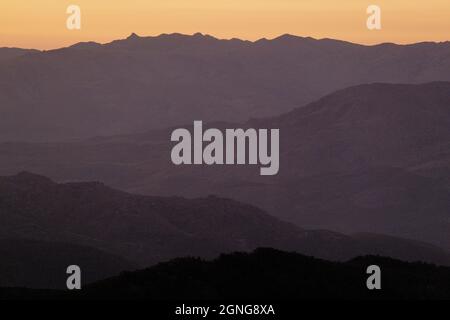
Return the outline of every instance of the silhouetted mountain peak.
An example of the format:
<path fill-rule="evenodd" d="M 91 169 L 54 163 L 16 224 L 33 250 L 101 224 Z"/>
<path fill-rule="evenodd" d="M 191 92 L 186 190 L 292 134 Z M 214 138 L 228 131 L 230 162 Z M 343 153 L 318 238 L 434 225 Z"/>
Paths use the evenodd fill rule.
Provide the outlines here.
<path fill-rule="evenodd" d="M 83 49 L 89 49 L 102 47 L 102 44 L 93 41 L 89 41 L 87 42 L 80 42 L 75 44 L 71 46 L 70 47 L 70 48 Z"/>
<path fill-rule="evenodd" d="M 125 39 L 130 40 L 140 39 L 141 37 L 137 35 L 137 34 L 133 32 L 134 33 L 132 33 Z"/>
<path fill-rule="evenodd" d="M 205 37 L 205 35 L 199 32 L 198 32 L 194 34 L 193 33 L 193 37 L 200 38 Z"/>
<path fill-rule="evenodd" d="M 283 34 L 275 38 L 274 40 L 291 40 L 295 39 L 293 40 L 301 39 L 301 37 L 289 34 L 285 33 L 287 34 Z"/>
<path fill-rule="evenodd" d="M 282 35 L 277 37 L 269 41 L 276 43 L 285 43 L 283 44 L 295 43 L 297 44 L 302 43 L 306 41 L 311 41 L 315 42 L 320 41 L 316 39 L 311 37 L 303 37 L 290 34 L 284 34 Z"/>

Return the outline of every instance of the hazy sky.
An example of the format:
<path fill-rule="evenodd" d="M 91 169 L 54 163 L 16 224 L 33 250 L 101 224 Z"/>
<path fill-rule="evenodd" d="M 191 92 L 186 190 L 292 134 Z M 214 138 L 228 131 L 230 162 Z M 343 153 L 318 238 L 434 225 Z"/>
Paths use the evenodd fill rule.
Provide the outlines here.
<path fill-rule="evenodd" d="M 30 47 L 44 49 L 65 46 L 76 42 L 93 40 L 103 42 L 125 37 L 134 32 L 140 35 L 153 35 L 176 32 L 191 34 L 197 32 L 207 33 L 222 38 L 230 38 L 235 37 L 253 40 L 264 37 L 272 38 L 285 33 L 318 38 L 334 38 L 369 44 L 384 42 L 408 43 L 428 40 L 437 41 L 450 40 L 450 0 L 254 0 L 125 0 L 121 1 L 103 0 L 1 0 L 0 5 L 0 46 Z M 382 31 L 369 31 L 366 27 L 366 8 L 371 4 L 378 4 L 382 10 Z M 82 13 L 82 30 L 67 30 L 66 25 L 66 8 L 71 4 L 79 5 Z"/>

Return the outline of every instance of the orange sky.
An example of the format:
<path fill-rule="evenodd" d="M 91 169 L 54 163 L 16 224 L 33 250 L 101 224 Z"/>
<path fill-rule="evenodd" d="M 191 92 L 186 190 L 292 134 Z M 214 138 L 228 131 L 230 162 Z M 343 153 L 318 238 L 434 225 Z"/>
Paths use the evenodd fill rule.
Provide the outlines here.
<path fill-rule="evenodd" d="M 61 47 L 81 41 L 107 42 L 114 39 L 123 38 L 134 32 L 140 35 L 153 35 L 176 32 L 191 34 L 197 32 L 207 33 L 220 38 L 230 38 L 234 37 L 253 40 L 264 37 L 272 38 L 285 33 L 318 38 L 334 38 L 368 44 L 387 42 L 408 43 L 422 41 L 441 41 L 450 40 L 450 0 L 262 0 L 125 0 L 121 1 L 101 0 L 1 0 L 0 5 L 0 46 L 12 46 L 45 49 Z M 382 10 L 382 31 L 369 31 L 366 27 L 366 7 L 371 4 L 378 4 Z M 79 5 L 82 12 L 82 29 L 70 31 L 66 27 L 66 7 L 71 4 Z"/>

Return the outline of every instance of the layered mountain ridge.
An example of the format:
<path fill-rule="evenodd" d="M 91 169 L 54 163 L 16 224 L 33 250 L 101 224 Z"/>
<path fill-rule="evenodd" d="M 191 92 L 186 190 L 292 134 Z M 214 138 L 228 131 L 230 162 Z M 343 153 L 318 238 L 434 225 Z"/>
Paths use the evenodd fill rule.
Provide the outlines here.
<path fill-rule="evenodd" d="M 224 40 L 201 34 L 190 36 L 177 34 L 141 37 L 135 35 L 103 45 L 91 42 L 77 44 L 67 48 L 31 53 L 0 62 L 0 110 L 4 116 L 0 120 L 0 141 L 16 140 L 41 141 L 132 133 L 175 125 L 192 120 L 241 122 L 249 119 L 278 115 L 311 102 L 333 91 L 358 84 L 378 82 L 399 83 L 417 83 L 450 79 L 450 46 L 449 42 L 405 45 L 385 44 L 366 46 L 329 39 L 320 40 L 286 35 L 271 40 L 263 39 L 253 42 L 236 39 Z"/>
<path fill-rule="evenodd" d="M 211 123 L 204 125 L 221 128 L 231 127 L 280 128 L 280 173 L 272 177 L 260 177 L 256 166 L 174 166 L 169 158 L 171 149 L 170 134 L 172 129 L 154 130 L 141 134 L 105 137 L 65 143 L 0 143 L 0 174 L 11 174 L 27 170 L 48 176 L 58 181 L 102 181 L 111 186 L 134 193 L 164 196 L 200 197 L 213 194 L 258 206 L 272 215 L 309 229 L 326 229 L 347 233 L 364 232 L 386 234 L 429 242 L 444 248 L 450 248 L 449 199 L 450 165 L 450 82 L 433 82 L 419 85 L 395 84 L 381 84 L 361 85 L 341 90 L 284 115 L 237 124 Z M 192 123 L 186 123 L 183 127 L 192 127 Z"/>
<path fill-rule="evenodd" d="M 123 258 L 140 266 L 145 266 L 182 256 L 215 257 L 221 253 L 236 251 L 250 251 L 258 247 L 272 247 L 334 260 L 344 260 L 363 254 L 376 254 L 389 255 L 409 261 L 427 261 L 450 266 L 450 253 L 426 243 L 373 234 L 359 234 L 351 236 L 324 230 L 306 230 L 274 218 L 258 208 L 242 203 L 212 196 L 206 198 L 188 199 L 177 197 L 158 197 L 135 195 L 112 189 L 98 182 L 58 184 L 44 177 L 25 172 L 14 176 L 0 177 L 0 239 L 20 239 L 33 241 L 57 242 L 91 247 Z"/>

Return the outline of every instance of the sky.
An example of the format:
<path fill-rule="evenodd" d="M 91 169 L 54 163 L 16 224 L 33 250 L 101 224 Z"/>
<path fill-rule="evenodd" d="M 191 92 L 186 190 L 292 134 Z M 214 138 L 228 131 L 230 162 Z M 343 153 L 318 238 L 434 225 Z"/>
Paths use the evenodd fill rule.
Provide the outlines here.
<path fill-rule="evenodd" d="M 46 49 L 58 48 L 82 41 L 94 41 L 103 43 L 126 37 L 133 32 L 143 36 L 152 36 L 164 33 L 177 33 L 191 34 L 199 32 L 221 38 L 238 38 L 250 40 L 256 40 L 260 38 L 273 38 L 286 33 L 317 38 L 332 38 L 365 44 L 374 44 L 383 42 L 410 43 L 425 41 L 443 41 L 450 40 L 450 0 L 269 0 L 130 0 L 122 1 L 100 0 L 1 0 L 0 5 L 0 47 L 16 47 Z M 367 15 L 366 8 L 373 3 L 381 8 L 382 30 L 368 30 L 366 26 Z M 65 11 L 69 5 L 78 5 L 81 10 L 81 30 L 70 30 L 65 26 L 68 15 Z"/>

